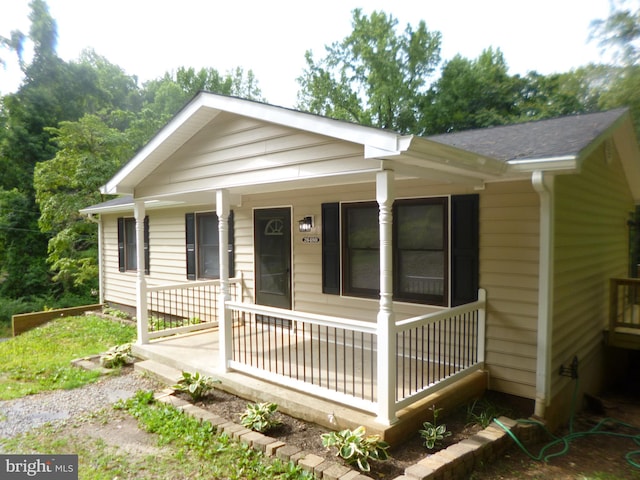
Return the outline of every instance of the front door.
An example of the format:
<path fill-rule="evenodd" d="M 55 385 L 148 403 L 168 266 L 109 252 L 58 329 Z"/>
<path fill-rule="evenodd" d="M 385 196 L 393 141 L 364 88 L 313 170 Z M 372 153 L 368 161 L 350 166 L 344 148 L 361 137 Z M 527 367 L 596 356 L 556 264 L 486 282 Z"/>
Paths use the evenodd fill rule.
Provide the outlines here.
<path fill-rule="evenodd" d="M 289 208 L 255 209 L 254 218 L 254 236 L 256 272 L 256 303 L 262 305 L 290 309 L 291 305 L 291 212 Z"/>

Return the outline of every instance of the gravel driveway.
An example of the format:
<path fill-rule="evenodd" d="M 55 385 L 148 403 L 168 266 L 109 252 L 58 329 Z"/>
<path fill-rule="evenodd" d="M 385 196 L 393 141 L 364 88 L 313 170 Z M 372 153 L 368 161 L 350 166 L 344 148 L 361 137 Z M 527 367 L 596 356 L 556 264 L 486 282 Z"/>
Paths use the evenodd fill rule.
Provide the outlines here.
<path fill-rule="evenodd" d="M 107 376 L 102 378 L 97 382 L 78 389 L 70 390 L 61 390 L 33 395 L 13 400 L 0 401 L 0 438 L 9 438 L 47 423 L 66 420 L 74 416 L 98 410 L 111 405 L 119 400 L 130 398 L 139 390 L 154 390 L 158 388 L 158 383 L 133 371 L 117 376 Z"/>

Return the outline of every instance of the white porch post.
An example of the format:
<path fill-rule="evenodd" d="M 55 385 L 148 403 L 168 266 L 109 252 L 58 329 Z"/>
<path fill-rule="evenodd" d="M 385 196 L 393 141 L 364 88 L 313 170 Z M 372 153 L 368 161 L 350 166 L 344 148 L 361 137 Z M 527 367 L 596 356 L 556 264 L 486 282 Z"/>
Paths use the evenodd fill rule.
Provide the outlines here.
<path fill-rule="evenodd" d="M 147 344 L 149 341 L 148 334 L 147 289 L 145 275 L 144 233 L 145 206 L 143 201 L 136 200 L 134 206 L 134 214 L 136 222 L 136 254 L 137 270 L 136 293 L 137 342 L 139 344 Z"/>
<path fill-rule="evenodd" d="M 231 313 L 226 307 L 226 301 L 230 300 L 229 277 L 229 268 L 228 239 L 229 233 L 228 220 L 230 212 L 229 199 L 229 192 L 226 190 L 218 190 L 216 193 L 216 211 L 218 218 L 219 248 L 220 297 L 218 301 L 219 349 L 219 368 L 222 373 L 228 371 L 228 364 L 231 359 L 232 345 L 231 317 Z"/>
<path fill-rule="evenodd" d="M 376 182 L 376 196 L 379 207 L 380 261 L 380 298 L 379 311 L 377 317 L 378 368 L 377 381 L 378 421 L 385 424 L 392 424 L 397 420 L 395 412 L 396 380 L 395 323 L 395 316 L 393 310 L 392 219 L 392 207 L 394 199 L 394 171 L 385 170 L 377 173 Z"/>

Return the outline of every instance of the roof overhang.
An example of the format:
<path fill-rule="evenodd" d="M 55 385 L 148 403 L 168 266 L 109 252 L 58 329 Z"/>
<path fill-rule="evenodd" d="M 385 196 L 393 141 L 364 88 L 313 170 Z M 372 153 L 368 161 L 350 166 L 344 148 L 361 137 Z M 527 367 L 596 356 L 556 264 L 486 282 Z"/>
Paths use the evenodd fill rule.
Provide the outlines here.
<path fill-rule="evenodd" d="M 101 193 L 108 194 L 133 195 L 137 184 L 219 114 L 225 112 L 302 130 L 365 146 L 365 158 L 378 158 L 397 155 L 409 146 L 412 136 L 404 136 L 397 133 L 350 123 L 285 108 L 238 98 L 219 95 L 206 92 L 201 92 L 190 102 L 135 155 L 120 171 L 101 188 Z"/>
<path fill-rule="evenodd" d="M 151 208 L 198 200 L 201 196 L 211 201 L 211 191 L 222 187 L 237 195 L 288 189 L 296 189 L 371 181 L 375 172 L 382 170 L 393 170 L 398 178 L 416 178 L 427 179 L 433 183 L 481 186 L 487 182 L 531 177 L 532 172 L 570 173 L 579 171 L 581 162 L 603 142 L 613 142 L 620 155 L 636 202 L 640 202 L 640 156 L 629 113 L 622 115 L 580 152 L 557 157 L 500 159 L 429 139 L 355 124 L 263 103 L 205 92 L 200 92 L 179 112 L 111 179 L 100 190 L 107 195 L 132 195 L 141 201 L 157 201 Z M 166 189 L 162 192 L 143 183 L 148 176 L 221 113 L 241 116 L 346 142 L 363 147 L 358 156 L 327 158 L 314 163 L 309 161 L 282 166 L 276 165 L 267 174 L 251 172 L 232 171 L 214 180 Z M 104 208 L 116 209 L 121 207 L 112 205 Z"/>

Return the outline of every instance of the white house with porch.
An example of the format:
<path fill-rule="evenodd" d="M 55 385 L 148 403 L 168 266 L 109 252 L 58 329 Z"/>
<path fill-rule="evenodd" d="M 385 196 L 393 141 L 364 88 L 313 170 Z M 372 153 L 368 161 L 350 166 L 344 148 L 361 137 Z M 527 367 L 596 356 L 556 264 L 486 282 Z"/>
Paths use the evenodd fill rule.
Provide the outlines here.
<path fill-rule="evenodd" d="M 194 368 L 225 378 L 257 379 L 283 391 L 355 410 L 385 431 L 410 412 L 463 382 L 471 396 L 487 388 L 531 399 L 533 414 L 558 422 L 567 413 L 569 380 L 557 371 L 577 357 L 584 391 L 601 389 L 607 348 L 601 339 L 609 324 L 609 279 L 629 277 L 629 216 L 640 200 L 640 156 L 628 111 L 619 110 L 426 138 L 357 125 L 262 103 L 201 92 L 101 189 L 115 199 L 81 210 L 100 222 L 100 301 L 135 312 L 138 328 L 137 353 L 143 356 L 163 350 L 181 369 Z M 213 359 L 212 363 L 194 363 L 193 356 Z M 332 414 L 330 424 L 350 420 Z"/>

